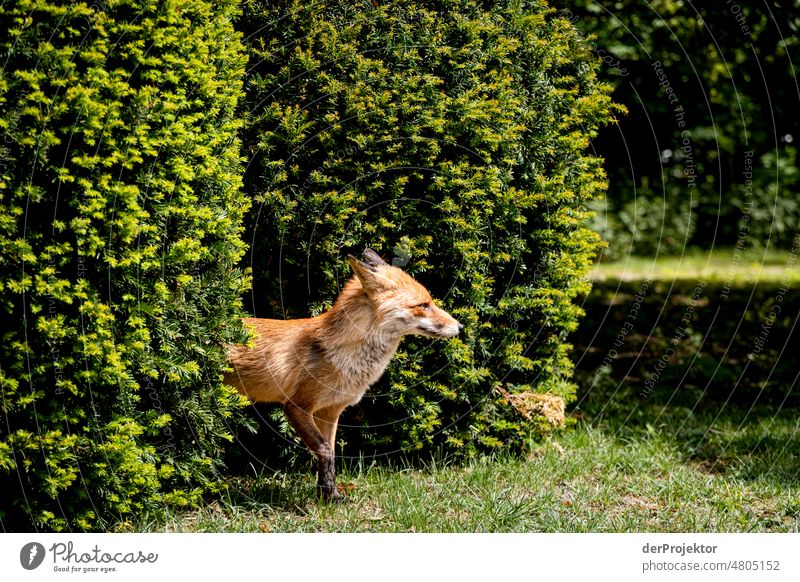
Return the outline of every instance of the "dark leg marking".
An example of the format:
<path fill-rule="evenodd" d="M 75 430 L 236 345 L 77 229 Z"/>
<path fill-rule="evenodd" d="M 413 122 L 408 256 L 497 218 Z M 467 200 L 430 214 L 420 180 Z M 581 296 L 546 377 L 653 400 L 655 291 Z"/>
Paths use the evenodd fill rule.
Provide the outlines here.
<path fill-rule="evenodd" d="M 318 490 L 323 499 L 327 501 L 339 497 L 336 485 L 335 475 L 334 452 L 315 423 L 312 415 L 289 401 L 284 407 L 284 411 L 289 421 L 305 444 L 317 458 L 318 468 Z"/>

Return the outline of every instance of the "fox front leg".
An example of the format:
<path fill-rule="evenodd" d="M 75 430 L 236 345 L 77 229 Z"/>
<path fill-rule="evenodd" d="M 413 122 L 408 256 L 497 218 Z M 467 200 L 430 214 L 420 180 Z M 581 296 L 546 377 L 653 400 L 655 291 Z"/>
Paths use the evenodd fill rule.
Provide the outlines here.
<path fill-rule="evenodd" d="M 289 421 L 305 444 L 317 458 L 318 474 L 318 492 L 325 501 L 337 501 L 340 497 L 336 485 L 334 455 L 333 447 L 328 443 L 314 421 L 314 416 L 296 404 L 289 402 L 284 407 L 284 411 Z"/>
<path fill-rule="evenodd" d="M 328 444 L 335 453 L 336 435 L 339 417 L 344 409 L 340 406 L 333 406 L 318 410 L 314 414 L 314 421 Z"/>

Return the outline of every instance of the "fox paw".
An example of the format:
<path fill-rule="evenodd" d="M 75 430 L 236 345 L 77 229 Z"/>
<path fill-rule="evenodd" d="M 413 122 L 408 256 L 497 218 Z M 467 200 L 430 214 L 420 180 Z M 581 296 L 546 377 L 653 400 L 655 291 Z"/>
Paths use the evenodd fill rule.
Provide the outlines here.
<path fill-rule="evenodd" d="M 340 484 L 330 487 L 319 485 L 317 489 L 321 500 L 327 503 L 331 503 L 338 504 L 345 503 L 350 501 L 346 493 L 354 490 L 355 486 L 351 483 Z"/>

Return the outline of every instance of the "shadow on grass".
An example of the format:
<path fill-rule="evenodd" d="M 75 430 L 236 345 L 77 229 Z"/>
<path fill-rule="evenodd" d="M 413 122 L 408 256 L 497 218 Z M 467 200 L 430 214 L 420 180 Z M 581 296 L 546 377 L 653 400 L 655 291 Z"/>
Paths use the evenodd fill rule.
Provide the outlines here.
<path fill-rule="evenodd" d="M 266 468 L 260 474 L 252 476 L 231 477 L 228 481 L 228 490 L 226 494 L 226 500 L 231 506 L 235 506 L 245 509 L 260 509 L 266 506 L 273 509 L 304 517 L 308 512 L 309 504 L 323 503 L 318 497 L 314 482 L 313 475 L 309 473 L 281 470 L 272 471 Z"/>
<path fill-rule="evenodd" d="M 599 280 L 583 303 L 586 314 L 573 338 L 579 392 L 575 415 L 603 430 L 625 439 L 656 435 L 669 441 L 685 463 L 699 471 L 796 487 L 800 478 L 800 395 L 796 354 L 800 352 L 800 293 L 790 285 L 796 275 L 782 270 L 774 280 L 737 280 L 732 283 L 716 277 L 667 280 Z"/>
<path fill-rule="evenodd" d="M 627 442 L 647 438 L 657 438 L 667 443 L 689 467 L 703 473 L 795 487 L 800 484 L 800 412 L 797 406 L 756 400 L 744 402 L 739 399 L 720 400 L 696 388 L 684 387 L 678 390 L 655 390 L 642 399 L 639 382 L 626 379 L 616 381 L 610 377 L 593 385 L 588 375 L 580 372 L 577 376 L 581 385 L 592 387 L 583 391 L 574 414 L 583 422 Z"/>

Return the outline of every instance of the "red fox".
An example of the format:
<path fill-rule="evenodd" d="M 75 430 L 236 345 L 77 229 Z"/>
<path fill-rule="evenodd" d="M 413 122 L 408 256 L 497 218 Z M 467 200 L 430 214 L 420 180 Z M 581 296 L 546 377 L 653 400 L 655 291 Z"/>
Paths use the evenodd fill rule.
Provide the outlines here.
<path fill-rule="evenodd" d="M 255 347 L 231 346 L 228 359 L 233 371 L 225 375 L 225 381 L 255 402 L 280 403 L 289 421 L 304 443 L 317 458 L 319 495 L 328 502 L 341 498 L 336 486 L 334 462 L 336 431 L 340 415 L 345 408 L 358 402 L 367 390 L 383 373 L 404 335 L 415 334 L 441 338 L 453 338 L 463 330 L 463 326 L 435 304 L 426 288 L 400 269 L 388 264 L 373 250 L 365 249 L 362 261 L 349 254 L 348 261 L 355 275 L 346 283 L 332 309 L 316 317 L 296 320 L 244 319 L 256 332 Z"/>

